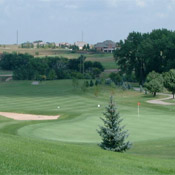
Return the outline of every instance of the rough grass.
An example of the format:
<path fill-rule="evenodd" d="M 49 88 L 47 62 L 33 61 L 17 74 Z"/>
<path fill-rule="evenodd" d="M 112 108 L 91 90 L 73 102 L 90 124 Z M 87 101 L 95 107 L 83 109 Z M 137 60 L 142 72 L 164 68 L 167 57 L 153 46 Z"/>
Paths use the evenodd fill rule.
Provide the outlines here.
<path fill-rule="evenodd" d="M 94 94 L 95 89 L 91 88 L 85 94 L 79 89 L 73 89 L 71 80 L 62 80 L 60 81 L 51 81 L 43 82 L 38 86 L 32 86 L 30 81 L 14 81 L 6 83 L 1 83 L 0 90 L 0 111 L 53 115 L 54 114 L 61 114 L 61 118 L 55 121 L 16 121 L 2 117 L 0 117 L 0 174 L 56 174 L 65 175 L 81 174 L 84 175 L 109 174 L 129 175 L 127 174 L 140 175 L 175 174 L 175 153 L 174 148 L 175 144 L 174 139 L 174 128 L 175 120 L 174 115 L 175 109 L 171 106 L 162 106 L 147 104 L 146 101 L 152 98 L 133 91 L 123 91 L 119 89 L 115 89 L 108 87 L 101 87 L 97 98 Z M 97 146 L 97 142 L 100 141 L 96 131 L 100 122 L 99 118 L 108 102 L 108 99 L 111 93 L 114 93 L 121 115 L 124 119 L 123 124 L 125 124 L 130 133 L 129 139 L 133 141 L 133 148 L 128 152 L 123 154 L 119 153 L 112 153 L 101 149 Z M 140 118 L 137 115 L 137 102 L 141 101 Z M 102 108 L 97 108 L 97 104 L 101 104 Z M 57 105 L 62 108 L 57 109 Z"/>

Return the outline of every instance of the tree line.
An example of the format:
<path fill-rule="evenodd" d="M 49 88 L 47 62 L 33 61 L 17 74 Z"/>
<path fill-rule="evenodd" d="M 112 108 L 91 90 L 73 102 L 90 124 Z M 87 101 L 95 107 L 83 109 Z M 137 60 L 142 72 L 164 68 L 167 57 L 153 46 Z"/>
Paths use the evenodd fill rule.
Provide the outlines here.
<path fill-rule="evenodd" d="M 52 43 L 48 42 L 45 44 L 41 44 L 39 43 L 43 41 L 38 40 L 40 41 L 35 41 L 34 43 L 30 42 L 26 42 L 21 44 L 21 48 L 34 48 L 35 47 L 34 44 L 36 44 L 36 48 L 46 48 L 44 49 L 52 48 L 53 49 L 58 48 L 55 43 Z"/>
<path fill-rule="evenodd" d="M 143 85 L 145 81 L 148 74 L 153 71 L 160 73 L 169 71 L 171 69 L 175 68 L 175 33 L 174 31 L 170 31 L 166 29 L 159 29 L 157 30 L 153 30 L 153 31 L 149 33 L 145 33 L 133 32 L 128 35 L 127 39 L 124 40 L 117 43 L 117 48 L 115 52 L 114 53 L 114 57 L 116 62 L 119 67 L 119 68 L 122 73 L 127 75 L 128 79 L 129 79 L 134 77 L 137 82 L 138 80 L 140 84 Z"/>
<path fill-rule="evenodd" d="M 82 54 L 79 58 L 75 59 L 69 59 L 61 57 L 51 57 L 35 58 L 34 56 L 27 54 L 7 53 L 5 53 L 1 55 L 0 61 L 0 65 L 1 69 L 6 70 L 12 70 L 13 72 L 13 78 L 17 80 L 44 80 L 65 79 L 70 79 L 74 78 L 81 79 L 88 79 L 97 78 L 100 74 L 100 73 L 104 71 L 104 68 L 100 62 L 96 62 L 86 61 L 86 56 L 85 58 Z"/>

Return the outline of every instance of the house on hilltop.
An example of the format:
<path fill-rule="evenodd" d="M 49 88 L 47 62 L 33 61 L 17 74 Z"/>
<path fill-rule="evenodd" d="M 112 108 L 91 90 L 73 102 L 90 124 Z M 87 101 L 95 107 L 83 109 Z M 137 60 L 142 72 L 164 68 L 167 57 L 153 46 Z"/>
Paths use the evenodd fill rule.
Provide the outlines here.
<path fill-rule="evenodd" d="M 79 49 L 79 50 L 83 50 L 83 48 L 86 44 L 87 47 L 88 43 L 82 41 L 78 41 L 73 44 L 75 45 L 80 48 Z"/>
<path fill-rule="evenodd" d="M 116 48 L 116 43 L 110 40 L 106 40 L 106 41 L 99 43 L 95 44 L 94 48 L 98 51 L 109 53 L 112 53 Z"/>

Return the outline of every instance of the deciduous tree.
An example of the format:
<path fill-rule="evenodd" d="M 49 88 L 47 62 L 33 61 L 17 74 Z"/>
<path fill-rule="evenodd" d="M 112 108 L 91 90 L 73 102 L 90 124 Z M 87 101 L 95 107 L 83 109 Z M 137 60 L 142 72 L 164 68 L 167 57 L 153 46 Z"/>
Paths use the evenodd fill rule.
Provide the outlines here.
<path fill-rule="evenodd" d="M 163 89 L 163 82 L 164 82 L 163 78 L 161 74 L 157 73 L 154 71 L 153 71 L 149 73 L 146 79 L 146 83 L 144 85 L 147 90 L 151 93 L 154 95 L 152 96 L 156 96 L 157 91 L 158 92 L 161 92 Z"/>
<path fill-rule="evenodd" d="M 172 69 L 168 72 L 164 73 L 164 77 L 163 75 L 164 79 L 164 84 L 165 88 L 167 88 L 171 93 L 172 91 L 173 97 L 174 100 L 175 88 L 175 70 L 173 69 Z"/>

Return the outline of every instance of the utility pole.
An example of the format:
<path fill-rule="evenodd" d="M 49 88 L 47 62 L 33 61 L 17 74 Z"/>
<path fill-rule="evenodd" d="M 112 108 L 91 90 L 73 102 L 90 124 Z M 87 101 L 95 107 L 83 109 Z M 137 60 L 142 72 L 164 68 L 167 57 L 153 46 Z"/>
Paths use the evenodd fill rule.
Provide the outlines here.
<path fill-rule="evenodd" d="M 82 43 L 84 39 L 84 32 L 82 30 Z"/>
<path fill-rule="evenodd" d="M 19 40 L 18 36 L 19 38 L 18 33 L 18 29 L 16 33 L 16 38 L 17 50 L 17 56 L 18 54 L 18 43 L 19 41 L 18 38 Z"/>
<path fill-rule="evenodd" d="M 18 46 L 18 29 L 16 33 L 16 40 L 17 38 L 16 43 Z"/>

